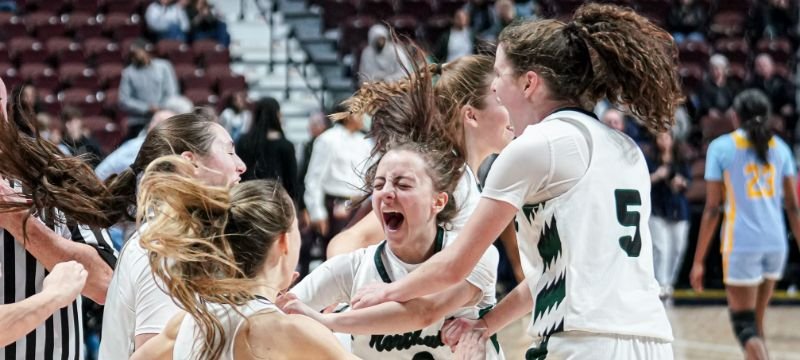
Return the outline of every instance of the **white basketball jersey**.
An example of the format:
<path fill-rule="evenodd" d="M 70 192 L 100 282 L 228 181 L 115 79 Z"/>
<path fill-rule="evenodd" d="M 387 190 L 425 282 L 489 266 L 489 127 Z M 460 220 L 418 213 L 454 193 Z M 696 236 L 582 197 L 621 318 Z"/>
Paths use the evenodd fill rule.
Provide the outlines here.
<path fill-rule="evenodd" d="M 277 306 L 265 298 L 259 296 L 245 304 L 237 307 L 238 312 L 228 305 L 212 304 L 208 305 L 214 316 L 221 321 L 225 330 L 224 346 L 221 360 L 234 360 L 234 341 L 239 330 L 245 319 L 257 313 L 282 312 Z M 173 359 L 184 359 L 199 360 L 201 346 L 203 337 L 199 330 L 195 321 L 191 316 L 186 315 L 181 323 L 178 334 L 175 341 L 173 352 Z"/>
<path fill-rule="evenodd" d="M 592 117 L 577 111 L 558 111 L 533 127 L 538 131 L 555 131 L 566 126 L 576 126 L 587 136 L 591 157 L 586 173 L 570 190 L 550 200 L 536 204 L 525 204 L 517 215 L 519 245 L 524 270 L 534 301 L 533 316 L 528 332 L 536 338 L 564 331 L 579 331 L 649 337 L 672 341 L 672 332 L 664 308 L 658 297 L 658 286 L 654 277 L 652 246 L 648 222 L 651 210 L 649 173 L 643 155 L 635 142 L 624 134 L 609 128 Z M 524 135 L 514 141 L 525 141 Z"/>

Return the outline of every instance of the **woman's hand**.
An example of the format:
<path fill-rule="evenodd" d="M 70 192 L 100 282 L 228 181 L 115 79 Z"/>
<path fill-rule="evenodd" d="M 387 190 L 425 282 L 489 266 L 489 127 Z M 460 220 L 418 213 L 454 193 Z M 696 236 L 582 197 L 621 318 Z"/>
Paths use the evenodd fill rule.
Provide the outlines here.
<path fill-rule="evenodd" d="M 691 270 L 690 275 L 690 283 L 692 287 L 695 291 L 700 293 L 703 292 L 704 265 L 699 263 L 694 263 Z"/>

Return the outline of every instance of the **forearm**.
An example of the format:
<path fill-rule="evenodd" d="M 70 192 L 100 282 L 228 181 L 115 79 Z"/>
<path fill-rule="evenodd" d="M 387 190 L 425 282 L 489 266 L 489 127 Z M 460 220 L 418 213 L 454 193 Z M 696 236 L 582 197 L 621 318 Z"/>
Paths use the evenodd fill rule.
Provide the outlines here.
<path fill-rule="evenodd" d="M 320 322 L 335 332 L 347 333 L 355 335 L 402 333 L 409 332 L 425 328 L 433 323 L 430 319 L 444 319 L 445 313 L 440 314 L 434 309 L 427 309 L 419 305 L 409 304 L 414 301 L 405 303 L 389 302 L 380 304 L 372 307 L 339 313 L 321 314 Z"/>
<path fill-rule="evenodd" d="M 718 206 L 713 208 L 706 208 L 703 213 L 701 221 L 697 244 L 694 259 L 694 263 L 699 264 L 703 264 L 713 237 L 713 233 L 716 229 L 719 223 L 721 214 Z"/>
<path fill-rule="evenodd" d="M 489 335 L 493 335 L 505 327 L 512 322 L 531 312 L 533 305 L 533 299 L 527 281 L 523 281 L 494 308 L 483 317 L 488 329 L 487 331 Z"/>
<path fill-rule="evenodd" d="M 104 262 L 95 249 L 88 245 L 70 241 L 60 236 L 32 216 L 26 224 L 28 239 L 24 240 L 21 220 L 5 228 L 15 236 L 16 240 L 48 270 L 52 270 L 55 265 L 59 263 L 74 260 L 82 264 L 88 272 L 88 278 L 82 293 L 99 304 L 104 304 L 107 290 L 113 270 Z M 17 216 L 8 214 L 7 216 Z"/>
<path fill-rule="evenodd" d="M 38 293 L 28 298 L 16 303 L 4 305 L 0 305 L 0 328 L 4 329 L 0 333 L 0 347 L 3 347 L 21 338 L 45 321 L 58 309 L 56 303 L 52 294 L 46 293 Z"/>

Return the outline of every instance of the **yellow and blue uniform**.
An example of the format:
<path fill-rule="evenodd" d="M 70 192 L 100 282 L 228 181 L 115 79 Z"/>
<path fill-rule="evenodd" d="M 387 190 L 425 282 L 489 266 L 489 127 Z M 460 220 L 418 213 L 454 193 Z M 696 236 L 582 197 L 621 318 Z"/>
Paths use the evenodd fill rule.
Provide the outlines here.
<path fill-rule="evenodd" d="M 725 283 L 731 285 L 756 285 L 764 279 L 780 279 L 785 263 L 788 244 L 782 209 L 783 195 L 783 178 L 796 175 L 796 168 L 790 149 L 787 144 L 777 137 L 770 139 L 766 165 L 760 161 L 745 131 L 740 129 L 713 140 L 708 149 L 705 173 L 706 181 L 723 181 L 725 192 L 725 216 L 721 232 L 721 246 Z"/>

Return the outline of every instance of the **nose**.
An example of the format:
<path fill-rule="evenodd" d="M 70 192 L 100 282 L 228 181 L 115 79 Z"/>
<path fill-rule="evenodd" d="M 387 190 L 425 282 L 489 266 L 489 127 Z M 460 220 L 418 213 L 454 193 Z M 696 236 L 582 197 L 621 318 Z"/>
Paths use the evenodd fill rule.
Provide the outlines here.
<path fill-rule="evenodd" d="M 241 174 L 245 172 L 247 168 L 245 164 L 237 154 L 235 158 L 236 166 L 236 170 L 237 174 Z"/>

